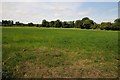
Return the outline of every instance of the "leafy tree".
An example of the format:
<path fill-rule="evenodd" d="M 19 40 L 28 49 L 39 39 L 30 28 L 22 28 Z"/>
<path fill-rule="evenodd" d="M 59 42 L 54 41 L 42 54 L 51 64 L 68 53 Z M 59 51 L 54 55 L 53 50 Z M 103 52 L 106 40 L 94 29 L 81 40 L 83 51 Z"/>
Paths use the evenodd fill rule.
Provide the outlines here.
<path fill-rule="evenodd" d="M 14 23 L 16 24 L 14 25 L 19 26 L 28 26 L 24 24 L 19 22 L 20 21 Z"/>
<path fill-rule="evenodd" d="M 98 29 L 105 30 L 103 29 L 108 30 L 120 30 L 120 18 L 115 19 L 114 22 L 115 23 L 107 22 L 103 22 L 100 24 L 95 23 L 95 22 L 87 17 L 85 17 L 81 20 L 71 21 L 65 21 L 63 22 L 59 20 L 59 19 L 55 21 L 51 21 L 49 22 L 44 19 L 42 22 L 42 24 L 33 24 L 32 22 L 27 24 L 21 23 L 19 21 L 14 23 L 12 20 L 2 20 L 2 22 L 0 22 L 0 25 L 7 26 L 14 26 L 12 25 L 21 26 L 34 26 L 35 25 L 37 27 L 51 27 L 62 28 L 60 27 L 67 28 L 72 28 L 76 27 L 74 28 L 88 29 Z"/>
<path fill-rule="evenodd" d="M 49 22 L 44 19 L 42 22 L 42 26 L 45 27 L 49 27 Z"/>
<path fill-rule="evenodd" d="M 110 22 L 102 22 L 100 28 L 102 30 L 106 29 L 104 30 L 110 30 L 112 27 L 112 23 Z"/>
<path fill-rule="evenodd" d="M 57 21 L 56 19 L 54 26 L 58 28 L 62 27 L 62 22 L 58 19 Z"/>
<path fill-rule="evenodd" d="M 2 20 L 2 26 L 13 26 L 14 22 L 11 20 Z"/>
<path fill-rule="evenodd" d="M 120 24 L 118 23 L 113 23 L 112 26 L 111 30 L 120 30 Z"/>
<path fill-rule="evenodd" d="M 84 17 L 81 21 L 82 25 L 81 28 L 84 29 L 91 29 L 93 27 L 94 23 L 94 21 L 89 19 L 88 17 Z"/>
<path fill-rule="evenodd" d="M 117 18 L 117 20 L 116 18 L 114 22 L 116 23 L 120 23 L 120 18 Z"/>
<path fill-rule="evenodd" d="M 82 21 L 80 20 L 76 20 L 75 25 L 76 28 L 82 28 Z"/>
<path fill-rule="evenodd" d="M 36 24 L 36 27 L 39 27 L 39 24 Z"/>
<path fill-rule="evenodd" d="M 69 28 L 70 27 L 67 21 L 63 21 L 65 22 L 62 22 L 62 27 L 65 28 Z"/>
<path fill-rule="evenodd" d="M 35 25 L 31 22 L 32 23 L 28 23 L 28 26 L 33 26 Z"/>
<path fill-rule="evenodd" d="M 83 22 L 83 27 L 86 29 L 91 29 L 94 24 L 95 23 L 91 20 L 87 19 L 81 22 Z"/>
<path fill-rule="evenodd" d="M 66 23 L 70 24 L 69 25 L 69 28 L 74 28 L 74 21 L 70 21 Z"/>
<path fill-rule="evenodd" d="M 111 30 L 112 24 L 111 22 L 107 22 L 105 28 L 105 30 Z"/>
<path fill-rule="evenodd" d="M 91 20 L 87 17 L 84 17 L 82 20 L 82 21 L 89 20 Z"/>
<path fill-rule="evenodd" d="M 93 24 L 92 29 L 100 29 L 100 24 L 94 23 L 94 26 Z"/>
<path fill-rule="evenodd" d="M 50 23 L 49 21 L 49 26 L 51 27 L 55 27 L 55 21 L 51 21 Z"/>
<path fill-rule="evenodd" d="M 118 19 L 115 19 L 114 23 L 112 25 L 112 30 L 120 30 L 120 18 L 116 18 Z"/>

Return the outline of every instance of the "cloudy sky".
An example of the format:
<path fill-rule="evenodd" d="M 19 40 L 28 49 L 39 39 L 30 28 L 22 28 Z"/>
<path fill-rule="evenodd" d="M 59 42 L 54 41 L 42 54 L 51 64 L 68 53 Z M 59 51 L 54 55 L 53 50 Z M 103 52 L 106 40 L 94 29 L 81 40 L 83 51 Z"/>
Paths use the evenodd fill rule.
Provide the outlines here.
<path fill-rule="evenodd" d="M 0 12 L 1 15 L 2 13 L 2 19 L 8 19 L 16 21 L 18 21 L 26 23 L 30 22 L 37 23 L 41 23 L 43 19 L 45 19 L 49 21 L 59 19 L 63 21 L 74 20 L 82 19 L 84 17 L 88 17 L 98 23 L 101 23 L 102 21 L 106 22 L 108 21 L 113 22 L 118 16 L 118 3 L 116 2 L 2 2 L 2 12 Z"/>

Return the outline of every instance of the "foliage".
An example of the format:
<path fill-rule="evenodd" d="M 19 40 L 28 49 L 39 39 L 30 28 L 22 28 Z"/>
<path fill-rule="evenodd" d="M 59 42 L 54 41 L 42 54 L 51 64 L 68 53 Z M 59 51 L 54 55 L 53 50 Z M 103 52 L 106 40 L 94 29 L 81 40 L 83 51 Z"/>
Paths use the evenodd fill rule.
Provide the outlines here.
<path fill-rule="evenodd" d="M 103 22 L 100 24 L 98 24 L 92 20 L 87 17 L 83 17 L 85 18 L 82 18 L 82 20 L 70 21 L 63 21 L 63 22 L 58 19 L 59 20 L 53 21 L 48 21 L 44 19 L 43 21 L 42 19 L 42 24 L 35 24 L 31 22 L 27 24 L 21 23 L 19 21 L 14 23 L 12 20 L 2 20 L 2 26 L 31 26 L 42 27 L 46 27 L 50 28 L 48 27 L 61 28 L 74 28 L 89 29 L 94 29 L 109 30 L 120 30 L 120 18 L 116 19 L 115 19 L 114 23 L 108 22 Z"/>
<path fill-rule="evenodd" d="M 33 26 L 35 25 L 31 22 L 32 23 L 28 23 L 28 26 Z"/>
<path fill-rule="evenodd" d="M 11 20 L 6 21 L 8 20 L 2 20 L 2 26 L 12 26 L 13 25 L 13 21 Z"/>
<path fill-rule="evenodd" d="M 82 21 L 80 20 L 76 20 L 75 25 L 76 28 L 82 28 Z"/>

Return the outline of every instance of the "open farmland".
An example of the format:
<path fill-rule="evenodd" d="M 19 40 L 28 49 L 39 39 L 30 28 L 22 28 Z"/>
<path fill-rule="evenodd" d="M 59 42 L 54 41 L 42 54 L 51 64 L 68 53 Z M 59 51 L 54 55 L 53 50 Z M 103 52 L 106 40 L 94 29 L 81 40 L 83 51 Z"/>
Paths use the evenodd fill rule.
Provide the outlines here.
<path fill-rule="evenodd" d="M 2 56 L 3 65 L 2 63 L 3 69 L 3 76 L 10 77 L 18 77 L 27 78 L 25 77 L 34 78 L 60 78 L 67 77 L 84 78 L 113 77 L 117 77 L 118 75 L 118 67 L 117 69 L 118 63 L 117 65 L 118 59 L 118 31 L 114 31 L 88 30 L 83 30 L 74 28 L 70 29 L 62 28 L 34 28 L 25 27 L 27 28 L 17 27 L 6 27 L 2 28 Z"/>

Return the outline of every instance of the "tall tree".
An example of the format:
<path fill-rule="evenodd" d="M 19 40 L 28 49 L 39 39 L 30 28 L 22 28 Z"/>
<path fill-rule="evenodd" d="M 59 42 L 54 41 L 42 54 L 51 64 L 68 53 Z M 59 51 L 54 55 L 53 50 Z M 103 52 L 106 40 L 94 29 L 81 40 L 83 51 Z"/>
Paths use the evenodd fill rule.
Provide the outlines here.
<path fill-rule="evenodd" d="M 50 23 L 49 21 L 49 26 L 51 27 L 55 27 L 55 21 L 51 21 Z"/>
<path fill-rule="evenodd" d="M 116 23 L 120 23 L 120 18 L 118 18 L 113 21 Z"/>
<path fill-rule="evenodd" d="M 110 30 L 112 26 L 112 23 L 110 22 L 102 22 L 100 28 L 102 30 L 106 29 L 104 30 Z"/>
<path fill-rule="evenodd" d="M 55 21 L 55 27 L 59 28 L 62 27 L 62 23 L 59 19 Z"/>
<path fill-rule="evenodd" d="M 81 22 L 83 22 L 83 27 L 86 29 L 91 29 L 94 24 L 94 22 L 92 20 L 88 19 L 85 20 Z"/>
<path fill-rule="evenodd" d="M 62 22 L 62 27 L 65 28 L 69 28 L 70 27 L 67 21 L 63 21 L 65 22 Z"/>
<path fill-rule="evenodd" d="M 68 21 L 67 23 L 69 24 L 69 28 L 74 28 L 74 21 Z"/>
<path fill-rule="evenodd" d="M 2 26 L 13 26 L 14 22 L 11 20 L 2 20 Z"/>
<path fill-rule="evenodd" d="M 44 19 L 42 22 L 42 26 L 45 27 L 49 27 L 49 22 Z"/>
<path fill-rule="evenodd" d="M 33 26 L 35 25 L 31 22 L 27 24 L 29 25 L 27 26 Z"/>
<path fill-rule="evenodd" d="M 81 21 L 89 20 L 91 20 L 87 17 L 85 17 L 81 19 L 83 20 Z"/>
<path fill-rule="evenodd" d="M 115 30 L 120 30 L 120 18 L 116 18 L 118 19 L 115 19 L 113 25 L 112 23 L 112 28 L 110 29 Z"/>
<path fill-rule="evenodd" d="M 80 20 L 76 20 L 75 24 L 75 28 L 82 28 L 82 21 Z"/>

